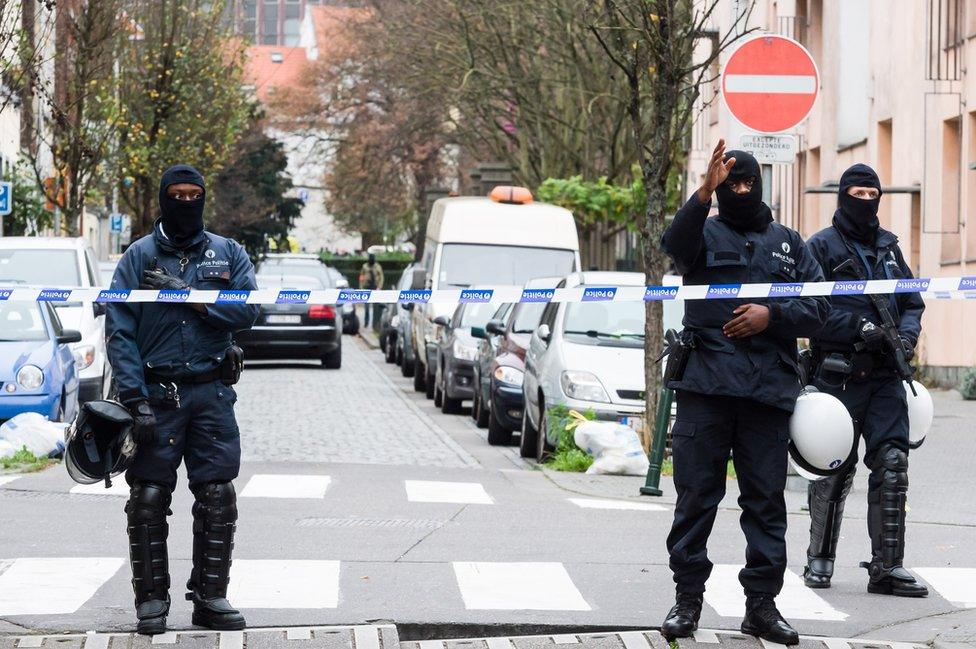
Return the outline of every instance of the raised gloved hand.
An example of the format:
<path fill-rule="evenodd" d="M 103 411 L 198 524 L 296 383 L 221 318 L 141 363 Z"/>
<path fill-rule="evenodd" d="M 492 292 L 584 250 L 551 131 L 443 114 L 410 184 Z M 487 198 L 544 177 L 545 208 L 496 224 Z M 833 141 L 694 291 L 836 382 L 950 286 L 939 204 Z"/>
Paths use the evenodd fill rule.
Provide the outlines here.
<path fill-rule="evenodd" d="M 147 400 L 140 400 L 133 403 L 128 406 L 129 410 L 133 417 L 134 423 L 132 433 L 133 440 L 138 444 L 147 444 L 154 443 L 156 439 L 157 423 L 152 408 Z"/>
<path fill-rule="evenodd" d="M 142 280 L 139 286 L 140 289 L 155 290 L 177 290 L 182 291 L 189 290 L 190 286 L 180 278 L 169 274 L 164 267 L 154 267 L 156 268 L 144 270 L 142 274 Z"/>
<path fill-rule="evenodd" d="M 867 351 L 876 351 L 880 349 L 883 343 L 884 337 L 884 333 L 880 327 L 866 318 L 862 318 L 858 325 L 858 337 L 862 340 Z"/>

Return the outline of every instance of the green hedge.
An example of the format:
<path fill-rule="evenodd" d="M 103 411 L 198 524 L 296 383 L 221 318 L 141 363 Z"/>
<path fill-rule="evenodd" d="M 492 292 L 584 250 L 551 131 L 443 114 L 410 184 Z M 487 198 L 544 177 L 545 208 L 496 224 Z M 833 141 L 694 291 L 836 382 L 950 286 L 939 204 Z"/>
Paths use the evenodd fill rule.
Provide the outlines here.
<path fill-rule="evenodd" d="M 384 274 L 385 286 L 380 288 L 391 288 L 397 285 L 404 270 L 413 260 L 412 256 L 406 253 L 381 253 L 375 257 L 382 267 Z M 366 261 L 366 256 L 336 256 L 325 253 L 320 257 L 324 263 L 335 268 L 345 276 L 352 288 L 359 288 L 359 273 L 362 266 Z"/>

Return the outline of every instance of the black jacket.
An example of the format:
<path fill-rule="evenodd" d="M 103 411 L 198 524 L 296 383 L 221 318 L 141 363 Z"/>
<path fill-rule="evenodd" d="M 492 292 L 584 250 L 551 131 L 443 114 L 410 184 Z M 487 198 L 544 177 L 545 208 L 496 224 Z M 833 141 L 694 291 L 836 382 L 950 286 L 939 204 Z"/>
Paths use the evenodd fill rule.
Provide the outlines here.
<path fill-rule="evenodd" d="M 791 412 L 801 388 L 798 375 L 796 338 L 812 335 L 821 329 L 827 317 L 829 303 L 822 297 L 791 298 L 744 298 L 693 300 L 685 302 L 684 327 L 696 335 L 697 347 L 690 357 L 682 379 L 667 386 L 704 394 L 750 398 Z M 664 250 L 671 256 L 686 285 L 764 283 L 786 284 L 823 281 L 822 272 L 798 233 L 773 221 L 761 232 L 739 232 L 717 218 L 708 218 L 710 203 L 701 203 L 695 193 L 678 212 L 661 239 Z M 731 311 L 746 303 L 764 304 L 770 309 L 770 324 L 763 333 L 743 339 L 730 339 L 723 334 L 721 327 L 735 317 Z M 799 294 L 796 286 L 776 287 L 785 294 Z"/>
<path fill-rule="evenodd" d="M 896 235 L 886 230 L 879 229 L 875 246 L 860 246 L 846 239 L 833 225 L 812 236 L 807 243 L 810 251 L 821 267 L 827 280 L 857 280 L 857 270 L 850 267 L 836 274 L 832 271 L 849 259 L 853 260 L 862 275 L 870 279 L 907 279 L 913 276 L 901 253 Z M 858 325 L 862 317 L 880 325 L 881 320 L 869 297 L 864 295 L 837 295 L 830 298 L 832 309 L 825 325 L 811 340 L 812 347 L 819 352 L 853 352 L 858 336 Z M 898 325 L 899 334 L 913 345 L 917 344 L 921 329 L 921 317 L 925 307 L 922 297 L 916 292 L 894 294 L 889 301 L 891 314 Z"/>
<path fill-rule="evenodd" d="M 107 352 L 118 384 L 120 401 L 124 403 L 147 397 L 144 374 L 147 369 L 175 379 L 213 371 L 222 361 L 236 331 L 249 329 L 257 318 L 260 307 L 239 301 L 235 303 L 208 304 L 206 316 L 185 304 L 117 302 L 109 304 L 106 322 Z M 179 276 L 194 289 L 236 291 L 256 289 L 254 268 L 245 251 L 237 242 L 205 231 L 195 238 L 185 249 L 179 250 L 161 233 L 158 221 L 152 234 L 143 237 L 128 248 L 119 263 L 112 281 L 112 289 L 137 289 L 144 269 L 148 269 L 154 260 L 172 275 Z M 185 258 L 187 262 L 181 273 L 180 260 Z"/>

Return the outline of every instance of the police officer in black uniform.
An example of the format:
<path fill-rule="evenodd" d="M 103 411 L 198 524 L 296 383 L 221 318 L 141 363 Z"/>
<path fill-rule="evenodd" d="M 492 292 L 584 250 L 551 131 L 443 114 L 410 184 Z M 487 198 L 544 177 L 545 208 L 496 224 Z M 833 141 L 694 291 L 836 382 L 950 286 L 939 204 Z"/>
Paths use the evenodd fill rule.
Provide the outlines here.
<path fill-rule="evenodd" d="M 861 565 L 869 570 L 868 592 L 909 597 L 925 597 L 929 592 L 901 565 L 904 557 L 909 431 L 905 384 L 894 372 L 892 349 L 885 349 L 879 312 L 868 295 L 838 295 L 831 298 L 832 309 L 826 325 L 811 341 L 817 387 L 843 401 L 866 444 L 864 463 L 869 468 L 868 525 L 872 548 L 872 560 Z M 894 234 L 880 227 L 877 214 L 882 190 L 877 174 L 867 165 L 855 164 L 842 174 L 833 225 L 813 235 L 807 244 L 828 280 L 889 279 L 913 278 Z M 804 579 L 810 588 L 830 587 L 844 507 L 857 466 L 853 460 L 846 471 L 809 484 L 811 537 Z M 887 303 L 906 357 L 911 359 L 920 334 L 924 303 L 919 293 L 892 294 Z"/>
<path fill-rule="evenodd" d="M 125 475 L 131 491 L 126 507 L 133 585 L 139 633 L 152 634 L 164 633 L 170 603 L 167 543 L 169 507 L 181 461 L 186 464 L 190 489 L 194 495 L 192 570 L 186 598 L 193 601 L 193 624 L 215 629 L 243 629 L 244 618 L 226 599 L 237 512 L 233 479 L 237 478 L 240 462 L 240 436 L 233 409 L 236 398 L 232 385 L 239 374 L 241 359 L 232 340 L 234 332 L 252 327 L 259 308 L 245 303 L 240 293 L 231 293 L 219 304 L 183 304 L 191 288 L 232 291 L 256 288 L 253 267 L 244 249 L 235 242 L 204 230 L 205 183 L 201 173 L 186 164 L 167 169 L 160 182 L 159 199 L 160 214 L 152 233 L 131 244 L 120 261 L 112 282 L 113 289 L 160 289 L 157 303 L 110 303 L 106 323 L 107 349 L 119 389 L 119 400 L 129 408 L 134 418 L 133 437 L 137 444 L 136 457 Z"/>
<path fill-rule="evenodd" d="M 713 565 L 708 559 L 706 543 L 726 488 L 727 462 L 732 454 L 740 489 L 741 525 L 747 539 L 746 564 L 739 577 L 747 597 L 742 632 L 783 644 L 795 644 L 799 637 L 778 611 L 773 600 L 782 588 L 787 559 L 785 537 L 787 518 L 784 496 L 787 467 L 789 418 L 800 391 L 795 338 L 819 331 L 829 310 L 826 298 L 794 297 L 787 299 L 712 299 L 685 302 L 683 342 L 693 345 L 684 368 L 667 385 L 676 390 L 677 414 L 673 429 L 673 464 L 677 501 L 673 525 L 667 543 L 676 589 L 676 601 L 660 632 L 669 639 L 691 636 L 698 625 L 706 583 Z M 798 233 L 773 221 L 769 207 L 762 202 L 761 170 L 753 155 L 740 151 L 725 152 L 723 140 L 714 149 L 704 183 L 679 211 L 661 241 L 687 286 L 778 282 L 772 293 L 798 297 L 798 282 L 822 281 L 822 274 Z M 718 196 L 718 216 L 708 218 L 712 193 Z M 712 292 L 734 294 L 735 288 L 713 287 Z"/>

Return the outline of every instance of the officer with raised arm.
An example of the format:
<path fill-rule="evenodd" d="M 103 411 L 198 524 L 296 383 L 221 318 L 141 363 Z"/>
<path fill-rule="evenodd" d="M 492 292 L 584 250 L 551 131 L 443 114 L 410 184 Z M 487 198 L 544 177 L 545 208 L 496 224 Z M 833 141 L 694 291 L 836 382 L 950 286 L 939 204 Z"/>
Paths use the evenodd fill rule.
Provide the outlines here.
<path fill-rule="evenodd" d="M 234 415 L 235 392 L 232 386 L 239 376 L 243 357 L 233 342 L 233 333 L 252 327 L 260 308 L 240 300 L 217 304 L 185 304 L 189 288 L 232 291 L 256 289 L 253 265 L 240 244 L 204 230 L 205 181 L 200 173 L 189 165 L 176 165 L 162 175 L 159 191 L 160 216 L 151 233 L 130 246 L 120 261 L 111 285 L 115 289 L 159 289 L 157 303 L 110 303 L 106 323 L 107 349 L 118 385 L 120 401 L 128 407 L 134 418 L 133 436 L 138 452 L 125 475 L 131 491 L 126 507 L 132 577 L 139 634 L 163 634 L 170 605 L 167 542 L 169 508 L 181 461 L 186 465 L 190 490 L 194 493 L 192 569 L 186 598 L 193 602 L 193 624 L 213 629 L 235 630 L 244 628 L 244 618 L 226 599 L 237 513 L 233 481 L 238 475 L 241 454 L 239 430 Z"/>
<path fill-rule="evenodd" d="M 677 505 L 667 544 L 676 588 L 676 602 L 663 624 L 660 632 L 669 639 L 691 636 L 698 625 L 706 582 L 714 565 L 708 559 L 706 544 L 726 488 L 727 465 L 732 455 L 740 489 L 741 525 L 747 539 L 746 562 L 738 577 L 746 594 L 746 612 L 741 631 L 776 643 L 797 644 L 798 634 L 780 615 L 774 600 L 782 588 L 787 559 L 785 537 L 787 517 L 784 495 L 786 480 L 790 414 L 801 389 L 798 372 L 796 339 L 820 330 L 829 309 L 825 298 L 801 297 L 796 283 L 822 281 L 822 273 L 798 233 L 773 221 L 769 207 L 763 203 L 760 167 L 753 156 L 743 151 L 726 151 L 722 140 L 713 151 L 704 183 L 679 211 L 661 241 L 686 285 L 727 285 L 776 282 L 776 294 L 795 297 L 768 299 L 715 299 L 686 301 L 681 342 L 689 351 L 683 364 L 669 358 L 668 386 L 676 391 L 677 415 L 673 430 L 673 462 Z M 712 287 L 715 295 L 736 296 L 735 287 Z M 718 216 L 708 217 L 713 193 L 718 197 Z"/>

